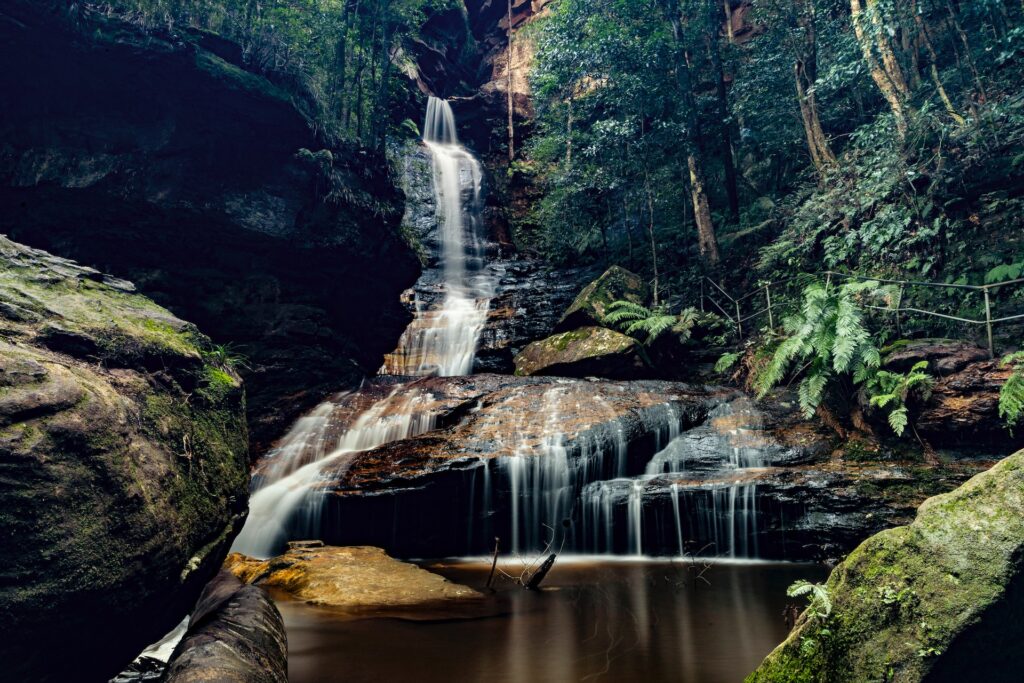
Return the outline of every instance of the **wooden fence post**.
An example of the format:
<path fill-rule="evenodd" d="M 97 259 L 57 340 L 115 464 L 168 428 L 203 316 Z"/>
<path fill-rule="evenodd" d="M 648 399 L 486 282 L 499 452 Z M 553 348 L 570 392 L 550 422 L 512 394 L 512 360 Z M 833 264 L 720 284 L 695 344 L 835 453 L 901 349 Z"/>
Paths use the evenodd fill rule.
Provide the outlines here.
<path fill-rule="evenodd" d="M 901 312 L 905 289 L 906 283 L 902 283 L 899 292 L 896 308 L 896 318 L 897 332 L 900 337 L 903 336 L 901 320 Z"/>
<path fill-rule="evenodd" d="M 738 335 L 740 342 L 743 338 L 743 333 L 741 317 L 740 306 L 739 302 L 735 300 L 736 319 Z"/>
<path fill-rule="evenodd" d="M 770 292 L 770 288 L 771 282 L 765 284 L 765 288 L 767 303 L 767 309 L 769 320 L 769 329 L 772 330 L 774 329 L 774 321 L 773 317 L 772 304 Z"/>
<path fill-rule="evenodd" d="M 991 305 L 988 285 L 984 285 L 983 288 L 985 306 L 986 324 L 989 357 L 994 359 L 994 349 L 992 328 Z"/>

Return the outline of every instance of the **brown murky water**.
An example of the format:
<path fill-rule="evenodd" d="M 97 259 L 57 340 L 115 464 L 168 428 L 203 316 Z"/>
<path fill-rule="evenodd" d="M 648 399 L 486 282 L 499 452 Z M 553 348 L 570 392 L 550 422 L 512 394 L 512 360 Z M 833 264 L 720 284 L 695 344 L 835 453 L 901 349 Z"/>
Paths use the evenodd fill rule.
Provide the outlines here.
<path fill-rule="evenodd" d="M 346 620 L 299 603 L 281 602 L 289 639 L 290 683 L 387 682 L 395 681 L 528 683 L 666 681 L 698 683 L 734 683 L 743 679 L 786 634 L 783 615 L 786 587 L 797 579 L 821 580 L 826 572 L 821 566 L 785 564 L 715 564 L 703 572 L 708 583 L 694 579 L 695 568 L 683 563 L 624 561 L 568 561 L 556 566 L 546 581 L 547 590 L 535 594 L 515 588 L 502 595 L 505 613 L 481 619 L 416 621 L 386 618 Z M 478 587 L 486 582 L 487 566 L 477 562 L 430 566 L 455 581 Z"/>

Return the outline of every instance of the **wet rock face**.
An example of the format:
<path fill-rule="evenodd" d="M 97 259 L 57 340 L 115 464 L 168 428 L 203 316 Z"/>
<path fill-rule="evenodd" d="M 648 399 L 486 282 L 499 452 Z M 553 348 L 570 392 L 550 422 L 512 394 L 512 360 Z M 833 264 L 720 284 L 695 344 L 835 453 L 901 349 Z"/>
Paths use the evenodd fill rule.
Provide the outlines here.
<path fill-rule="evenodd" d="M 634 339 L 618 332 L 600 327 L 586 327 L 554 335 L 546 339 L 531 343 L 514 358 L 516 374 L 521 376 L 544 375 L 579 377 L 595 376 L 622 379 L 643 376 L 648 369 L 646 356 L 640 344 Z"/>
<path fill-rule="evenodd" d="M 283 620 L 272 600 L 259 588 L 244 584 L 228 571 L 221 571 L 207 586 L 192 615 L 188 630 L 171 657 L 164 680 L 168 683 L 287 683 L 287 642 Z"/>
<path fill-rule="evenodd" d="M 482 331 L 474 365 L 474 372 L 514 373 L 515 369 L 514 359 L 530 342 L 550 336 L 558 320 L 590 275 L 589 269 L 554 269 L 536 259 L 518 258 L 501 261 L 502 274 L 498 281 L 497 294 L 491 301 L 487 320 Z"/>
<path fill-rule="evenodd" d="M 418 263 L 398 235 L 401 197 L 385 174 L 386 164 L 367 153 L 333 147 L 316 138 L 299 103 L 265 79 L 243 70 L 239 47 L 199 34 L 141 34 L 136 28 L 98 15 L 79 3 L 75 22 L 48 10 L 51 4 L 14 0 L 0 10 L 0 90 L 20 96 L 4 98 L 0 150 L 0 233 L 134 281 L 145 294 L 202 328 L 219 343 L 235 343 L 252 370 L 245 369 L 254 444 L 259 448 L 278 436 L 292 419 L 333 389 L 358 382 L 364 372 L 374 372 L 409 320 L 398 296 L 418 276 Z"/>
<path fill-rule="evenodd" d="M 376 544 L 401 557 L 434 557 L 489 552 L 497 535 L 505 539 L 503 548 L 512 548 L 518 532 L 523 549 L 542 529 L 542 521 L 557 525 L 574 514 L 576 494 L 587 481 L 642 471 L 646 460 L 668 440 L 670 430 L 699 423 L 717 394 L 685 385 L 662 382 L 599 382 L 546 378 L 520 378 L 484 375 L 467 378 L 431 378 L 401 390 L 421 392 L 420 409 L 438 414 L 437 429 L 421 436 L 388 444 L 327 465 L 323 474 L 330 482 L 319 520 L 324 542 L 339 545 Z M 528 520 L 516 513 L 517 500 L 531 501 L 546 494 L 532 487 L 537 478 L 561 477 L 565 488 L 546 504 L 536 500 L 538 515 Z M 512 484 L 517 466 L 525 467 L 519 484 Z M 514 485 L 534 490 L 514 492 Z M 523 502 L 524 510 L 535 503 Z"/>
<path fill-rule="evenodd" d="M 926 500 L 910 525 L 884 531 L 863 542 L 831 575 L 826 585 L 834 609 L 828 620 L 802 615 L 790 637 L 772 653 L 747 681 L 829 680 L 839 683 L 887 679 L 906 682 L 967 680 L 1008 681 L 1020 679 L 1016 653 L 1020 640 L 1019 616 L 1024 606 L 1020 582 L 1024 552 L 1024 453 L 1017 453 L 948 494 Z"/>
<path fill-rule="evenodd" d="M 0 649 L 6 677 L 29 681 L 108 680 L 147 645 L 169 631 L 191 607 L 206 581 L 217 571 L 245 514 L 249 478 L 243 390 L 237 375 L 212 354 L 212 344 L 192 326 L 134 292 L 131 284 L 0 237 L 0 392 L 0 554 L 4 562 L 0 607 L 5 627 Z"/>
<path fill-rule="evenodd" d="M 453 583 L 436 574 L 390 557 L 379 547 L 329 547 L 318 541 L 290 542 L 288 552 L 266 561 L 255 560 L 236 553 L 229 556 L 225 567 L 244 582 L 283 592 L 295 599 L 348 614 L 388 616 L 392 615 L 415 616 L 417 612 L 448 608 L 481 606 L 484 596 L 471 588 Z"/>
<path fill-rule="evenodd" d="M 928 370 L 937 380 L 930 399 L 920 410 L 915 426 L 919 434 L 932 445 L 943 447 L 965 447 L 977 450 L 986 449 L 1001 453 L 1024 445 L 1024 435 L 1010 433 L 998 413 L 999 390 L 1010 374 L 1010 368 L 999 368 L 999 361 L 989 359 L 986 350 L 969 343 L 941 339 L 913 341 L 902 345 L 884 358 L 884 367 L 904 373 L 918 361 L 928 361 Z"/>

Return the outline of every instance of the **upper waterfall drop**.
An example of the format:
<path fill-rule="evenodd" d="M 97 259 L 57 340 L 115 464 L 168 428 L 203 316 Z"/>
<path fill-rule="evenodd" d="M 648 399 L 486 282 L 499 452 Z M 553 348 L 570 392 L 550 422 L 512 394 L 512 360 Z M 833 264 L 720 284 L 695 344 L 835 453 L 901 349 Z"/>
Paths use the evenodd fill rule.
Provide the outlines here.
<path fill-rule="evenodd" d="M 478 160 L 464 147 L 459 144 L 454 114 L 448 101 L 430 96 L 423 131 L 423 144 L 431 155 L 433 198 L 440 245 L 438 259 L 443 300 L 439 308 L 424 307 L 416 298 L 415 318 L 403 334 L 397 349 L 386 357 L 381 374 L 415 376 L 430 375 L 451 376 L 470 374 L 480 334 L 486 320 L 495 285 L 493 277 L 482 271 L 483 258 L 479 227 L 482 169 Z"/>

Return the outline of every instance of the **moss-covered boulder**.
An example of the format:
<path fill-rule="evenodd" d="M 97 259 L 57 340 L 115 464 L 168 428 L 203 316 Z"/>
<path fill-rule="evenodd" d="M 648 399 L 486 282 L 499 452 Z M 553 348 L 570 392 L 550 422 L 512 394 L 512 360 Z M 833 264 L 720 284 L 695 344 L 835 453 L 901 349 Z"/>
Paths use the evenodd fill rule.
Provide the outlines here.
<path fill-rule="evenodd" d="M 747 679 L 749 683 L 848 683 L 974 680 L 985 682 L 1019 680 L 1018 654 L 1024 637 L 1021 624 L 1024 613 L 1024 454 L 1022 450 L 952 492 L 924 501 L 913 524 L 880 532 L 866 541 L 833 571 L 826 585 L 834 609 L 829 617 L 803 615 L 786 641 Z"/>
<path fill-rule="evenodd" d="M 543 340 L 531 343 L 514 358 L 515 374 L 521 376 L 546 375 L 552 376 L 581 377 L 595 376 L 616 379 L 630 379 L 645 374 L 648 364 L 642 347 L 635 339 L 610 329 L 598 327 L 584 327 L 572 331 L 554 335 Z"/>
<path fill-rule="evenodd" d="M 617 300 L 626 300 L 645 305 L 649 295 L 648 288 L 641 277 L 619 266 L 612 266 L 603 274 L 584 288 L 565 312 L 555 328 L 555 332 L 571 331 L 582 327 L 602 325 L 608 306 Z"/>
<path fill-rule="evenodd" d="M 5 626 L 0 648 L 5 678 L 28 681 L 106 680 L 181 620 L 220 565 L 245 513 L 248 481 L 244 396 L 240 380 L 195 328 L 139 295 L 131 284 L 0 237 L 0 620 Z"/>

